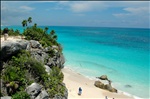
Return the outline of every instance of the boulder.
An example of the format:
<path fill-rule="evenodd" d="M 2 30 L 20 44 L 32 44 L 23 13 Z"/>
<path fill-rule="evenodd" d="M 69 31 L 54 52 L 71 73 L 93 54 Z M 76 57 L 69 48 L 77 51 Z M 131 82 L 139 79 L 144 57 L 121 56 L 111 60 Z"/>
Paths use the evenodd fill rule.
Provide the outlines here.
<path fill-rule="evenodd" d="M 111 85 L 107 84 L 104 86 L 104 89 L 108 90 L 108 91 L 117 93 L 117 89 L 113 88 Z"/>
<path fill-rule="evenodd" d="M 104 88 L 104 84 L 103 83 L 99 81 L 95 81 L 94 85 L 99 88 L 105 89 Z"/>
<path fill-rule="evenodd" d="M 107 83 L 104 87 L 104 89 L 109 90 L 109 91 L 112 90 L 112 86 L 108 84 Z"/>
<path fill-rule="evenodd" d="M 51 51 L 51 47 L 49 46 L 44 49 L 42 50 L 47 53 L 50 49 Z"/>
<path fill-rule="evenodd" d="M 96 77 L 100 79 L 103 80 L 108 80 L 107 75 L 103 75 L 99 77 Z"/>
<path fill-rule="evenodd" d="M 52 70 L 49 66 L 45 65 L 44 64 L 45 70 L 49 75 Z"/>
<path fill-rule="evenodd" d="M 1 59 L 4 60 L 15 54 L 21 50 L 25 50 L 26 49 L 29 42 L 26 40 L 18 40 L 14 41 L 6 41 L 2 43 L 1 44 Z"/>
<path fill-rule="evenodd" d="M 38 61 L 44 64 L 45 64 L 45 63 L 48 58 L 48 54 L 39 49 L 38 50 L 34 50 L 30 51 L 31 53 L 32 58 L 33 57 Z"/>
<path fill-rule="evenodd" d="M 56 64 L 53 59 L 54 58 L 49 58 L 47 63 L 45 64 L 47 65 L 51 68 L 54 66 L 56 66 Z"/>
<path fill-rule="evenodd" d="M 44 90 L 40 91 L 42 92 L 34 99 L 49 99 L 49 97 L 48 93 Z"/>
<path fill-rule="evenodd" d="M 32 48 L 41 48 L 41 44 L 37 41 L 34 40 L 30 40 L 30 44 Z"/>
<path fill-rule="evenodd" d="M 112 92 L 117 93 L 118 92 L 117 89 L 113 88 L 111 88 L 113 89 L 109 91 Z"/>
<path fill-rule="evenodd" d="M 41 92 L 42 87 L 37 83 L 32 83 L 31 85 L 26 88 L 26 92 L 29 94 L 31 99 L 35 99 Z"/>
<path fill-rule="evenodd" d="M 3 96 L 5 97 L 0 97 L 0 99 L 13 99 L 9 96 Z"/>
<path fill-rule="evenodd" d="M 7 92 L 7 88 L 6 88 L 4 83 L 2 79 L 0 79 L 0 85 L 1 83 L 0 87 L 1 93 L 2 95 L 7 96 L 8 95 Z"/>

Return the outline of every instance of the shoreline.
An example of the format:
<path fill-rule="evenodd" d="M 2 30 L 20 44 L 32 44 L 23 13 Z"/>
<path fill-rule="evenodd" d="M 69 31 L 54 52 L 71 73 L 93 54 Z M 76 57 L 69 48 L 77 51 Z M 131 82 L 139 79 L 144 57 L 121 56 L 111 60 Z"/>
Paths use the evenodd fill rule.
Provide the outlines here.
<path fill-rule="evenodd" d="M 112 98 L 117 99 L 143 99 L 141 98 L 140 98 L 131 94 L 129 94 L 129 93 L 118 90 L 118 93 L 113 93 L 106 90 L 101 89 L 94 86 L 94 81 L 95 83 L 96 79 L 91 79 L 67 67 L 64 67 L 62 70 L 62 71 L 64 75 L 64 80 L 63 82 L 65 83 L 68 90 L 68 98 L 71 99 L 75 99 L 84 98 L 93 99 L 98 98 L 105 99 L 105 95 L 106 97 L 107 95 L 108 99 L 114 99 Z M 81 87 L 83 88 L 83 94 L 80 96 L 78 96 L 78 88 Z"/>

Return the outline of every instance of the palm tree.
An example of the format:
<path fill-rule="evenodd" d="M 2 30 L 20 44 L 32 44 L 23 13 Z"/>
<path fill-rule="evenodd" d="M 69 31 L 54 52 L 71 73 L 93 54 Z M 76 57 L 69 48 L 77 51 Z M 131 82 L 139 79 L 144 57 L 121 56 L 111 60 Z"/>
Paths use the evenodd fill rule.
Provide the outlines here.
<path fill-rule="evenodd" d="M 35 29 L 37 26 L 36 22 L 34 25 Z"/>
<path fill-rule="evenodd" d="M 57 40 L 57 35 L 54 35 L 53 38 L 55 40 Z"/>
<path fill-rule="evenodd" d="M 50 33 L 50 35 L 54 35 L 55 33 L 55 31 L 53 29 Z"/>
<path fill-rule="evenodd" d="M 29 23 L 32 23 L 32 17 L 29 17 L 28 20 Z"/>
<path fill-rule="evenodd" d="M 48 29 L 48 27 L 45 27 L 44 33 L 45 32 L 46 33 Z"/>
<path fill-rule="evenodd" d="M 23 28 L 24 27 L 27 26 L 27 20 L 23 20 L 22 23 Z"/>

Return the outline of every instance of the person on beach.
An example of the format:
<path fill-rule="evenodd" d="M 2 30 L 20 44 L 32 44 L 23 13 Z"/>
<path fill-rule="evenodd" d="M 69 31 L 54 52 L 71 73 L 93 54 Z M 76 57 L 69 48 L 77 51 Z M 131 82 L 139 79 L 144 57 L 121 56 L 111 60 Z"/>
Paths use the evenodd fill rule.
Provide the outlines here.
<path fill-rule="evenodd" d="M 106 95 L 105 98 L 106 99 L 108 99 Z"/>
<path fill-rule="evenodd" d="M 8 36 L 8 28 L 5 28 L 3 31 L 4 36 L 4 40 L 7 40 Z"/>
<path fill-rule="evenodd" d="M 80 86 L 79 89 L 78 95 L 81 95 L 82 94 L 82 90 Z"/>

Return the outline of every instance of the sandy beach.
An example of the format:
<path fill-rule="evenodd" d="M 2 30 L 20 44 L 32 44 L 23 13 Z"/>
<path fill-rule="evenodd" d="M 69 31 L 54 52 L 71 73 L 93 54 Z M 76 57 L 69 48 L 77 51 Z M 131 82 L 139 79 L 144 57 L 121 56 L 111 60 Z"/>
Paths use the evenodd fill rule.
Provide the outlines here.
<path fill-rule="evenodd" d="M 64 68 L 63 70 L 62 68 L 62 71 L 64 75 L 64 83 L 65 83 L 68 90 L 68 99 L 107 99 L 105 98 L 107 95 L 108 99 L 133 99 L 133 97 L 131 97 L 127 96 L 120 92 L 118 93 L 112 93 L 108 91 L 100 89 L 94 86 L 94 84 L 95 80 L 91 80 L 87 78 L 82 75 L 80 75 L 80 74 L 73 71 L 68 68 Z M 82 87 L 82 94 L 80 97 L 78 94 L 78 88 L 81 87 Z"/>

